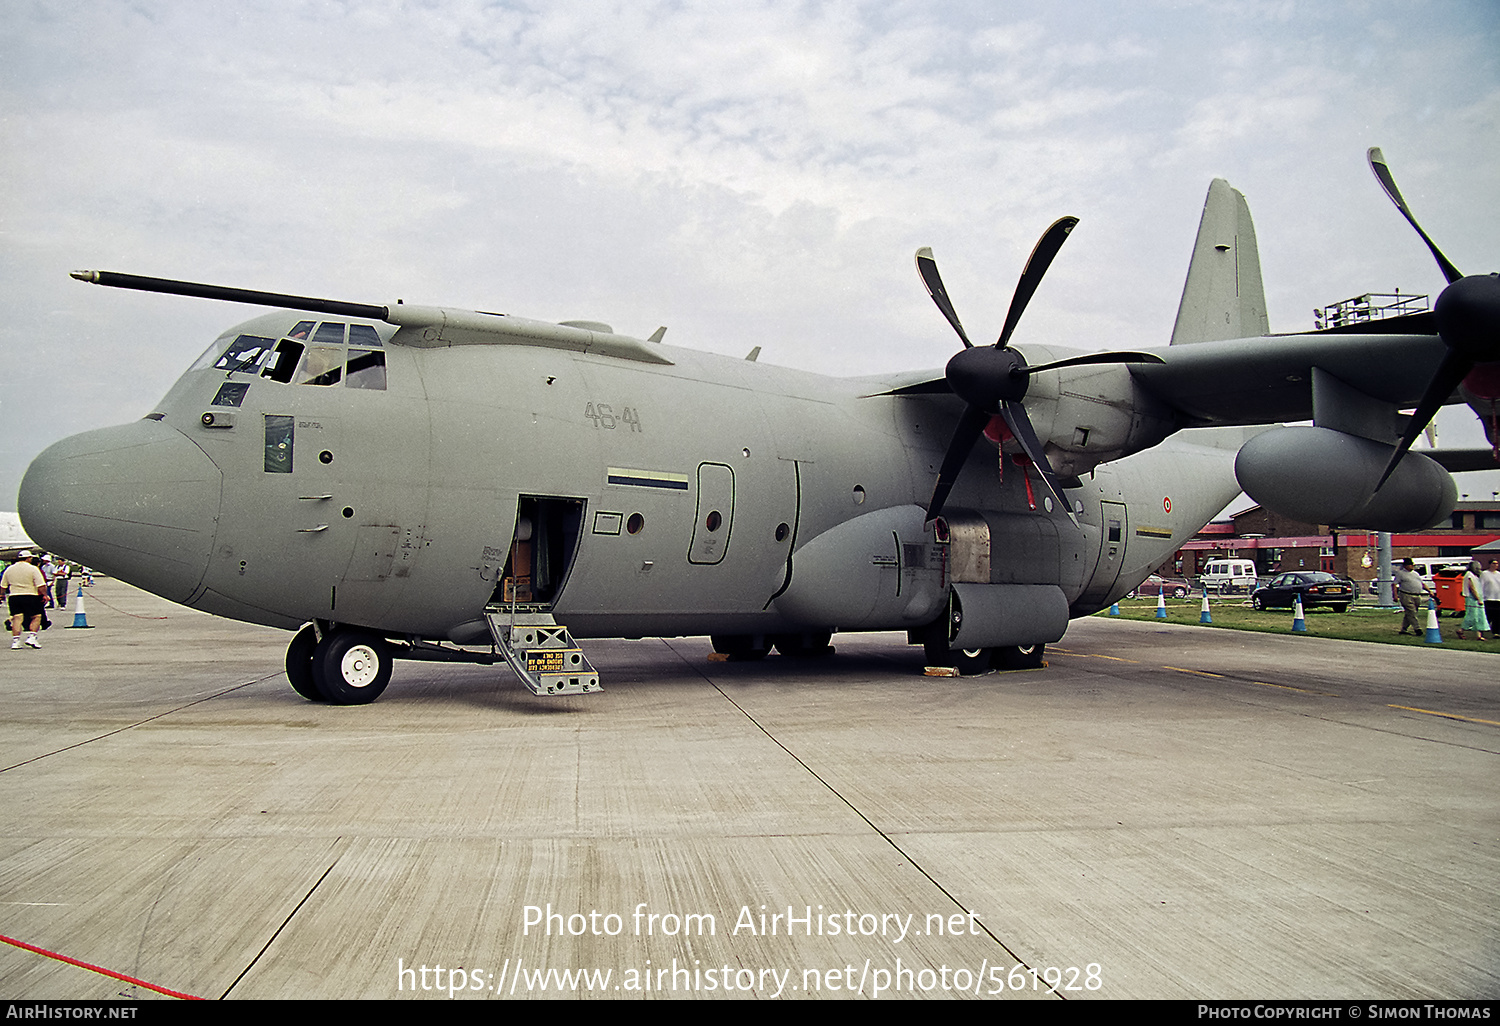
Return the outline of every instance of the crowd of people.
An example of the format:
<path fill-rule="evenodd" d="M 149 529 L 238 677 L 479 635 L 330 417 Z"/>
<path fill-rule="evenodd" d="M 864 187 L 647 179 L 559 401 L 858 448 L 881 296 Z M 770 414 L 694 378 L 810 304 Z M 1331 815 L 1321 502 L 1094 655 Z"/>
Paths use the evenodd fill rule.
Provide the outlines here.
<path fill-rule="evenodd" d="M 8 619 L 12 635 L 11 649 L 26 647 L 41 648 L 39 633 L 51 624 L 45 610 L 68 608 L 70 583 L 77 576 L 80 587 L 92 583 L 89 569 L 62 559 L 54 560 L 47 554 L 22 550 L 15 561 L 0 572 L 0 594 L 6 599 Z"/>
<path fill-rule="evenodd" d="M 1478 640 L 1494 640 L 1494 625 L 1500 622 L 1500 559 L 1491 559 L 1486 570 L 1478 559 L 1470 561 L 1461 581 L 1461 592 L 1464 604 L 1464 618 L 1456 633 L 1457 638 L 1466 639 L 1465 631 L 1472 631 Z M 1432 585 L 1418 572 L 1413 559 L 1407 557 L 1394 575 L 1395 594 L 1404 614 L 1399 634 L 1422 634 L 1420 612 L 1427 602 L 1435 597 Z"/>

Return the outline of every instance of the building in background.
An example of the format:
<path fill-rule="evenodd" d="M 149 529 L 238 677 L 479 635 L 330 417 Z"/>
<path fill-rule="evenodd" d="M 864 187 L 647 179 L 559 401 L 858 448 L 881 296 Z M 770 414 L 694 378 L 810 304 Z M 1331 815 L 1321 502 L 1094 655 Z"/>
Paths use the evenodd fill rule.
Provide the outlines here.
<path fill-rule="evenodd" d="M 1171 567 L 1179 576 L 1195 579 L 1209 559 L 1230 557 L 1253 560 L 1261 577 L 1298 569 L 1322 570 L 1362 582 L 1375 580 L 1378 572 L 1377 533 L 1363 530 L 1340 531 L 1328 525 L 1315 525 L 1296 521 L 1256 505 L 1225 520 L 1209 524 L 1175 554 Z M 1469 559 L 1474 550 L 1500 541 L 1500 500 L 1493 498 L 1482 501 L 1460 501 L 1447 522 L 1421 532 L 1392 534 L 1392 556 L 1394 564 L 1407 557 L 1453 557 L 1456 561 Z"/>

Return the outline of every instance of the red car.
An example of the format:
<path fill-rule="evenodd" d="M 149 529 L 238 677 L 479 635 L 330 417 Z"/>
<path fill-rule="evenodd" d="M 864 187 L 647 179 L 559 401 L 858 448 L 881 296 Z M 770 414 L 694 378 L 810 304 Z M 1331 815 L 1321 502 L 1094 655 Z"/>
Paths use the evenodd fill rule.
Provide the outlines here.
<path fill-rule="evenodd" d="M 1133 591 L 1129 597 L 1154 597 L 1163 593 L 1169 597 L 1179 599 L 1187 597 L 1193 591 L 1193 584 L 1183 579 L 1164 578 L 1158 575 L 1152 574 Z"/>

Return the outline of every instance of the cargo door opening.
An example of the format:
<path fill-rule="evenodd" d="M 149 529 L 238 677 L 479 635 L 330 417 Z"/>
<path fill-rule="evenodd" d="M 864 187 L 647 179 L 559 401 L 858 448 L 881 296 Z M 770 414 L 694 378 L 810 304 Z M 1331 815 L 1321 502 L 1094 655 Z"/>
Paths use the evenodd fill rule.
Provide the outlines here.
<path fill-rule="evenodd" d="M 550 610 L 559 597 L 575 561 L 583 521 L 585 502 L 580 499 L 523 496 L 519 500 L 515 531 L 506 565 L 491 602 L 538 611 Z"/>

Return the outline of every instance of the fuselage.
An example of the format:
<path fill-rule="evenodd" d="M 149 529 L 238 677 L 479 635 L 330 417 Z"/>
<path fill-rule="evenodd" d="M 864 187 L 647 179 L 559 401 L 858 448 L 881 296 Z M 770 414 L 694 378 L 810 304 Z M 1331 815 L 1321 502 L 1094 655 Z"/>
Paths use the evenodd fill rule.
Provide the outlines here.
<path fill-rule="evenodd" d="M 1155 444 L 1171 429 L 1121 392 L 1119 367 L 1038 383 L 1026 401 L 1060 472 L 1070 476 L 1071 518 L 1047 496 L 1034 472 L 981 442 L 949 501 L 949 520 L 975 529 L 947 539 L 921 513 L 961 407 L 951 395 L 886 396 L 883 380 L 832 378 L 651 343 L 652 360 L 543 344 L 433 344 L 418 328 L 282 312 L 259 317 L 223 335 L 142 421 L 66 438 L 37 457 L 21 486 L 20 513 L 37 543 L 184 604 L 236 619 L 288 628 L 313 620 L 354 625 L 395 637 L 482 641 L 485 605 L 506 599 L 499 581 L 525 545 L 536 590 L 579 637 L 914 628 L 934 619 L 954 582 L 1056 588 L 1073 616 L 1095 611 L 1134 586 L 1234 496 L 1233 449 L 1179 442 L 1099 463 Z M 962 565 L 976 529 L 982 536 L 985 566 Z M 1092 395 L 1079 383 L 1105 381 Z"/>

